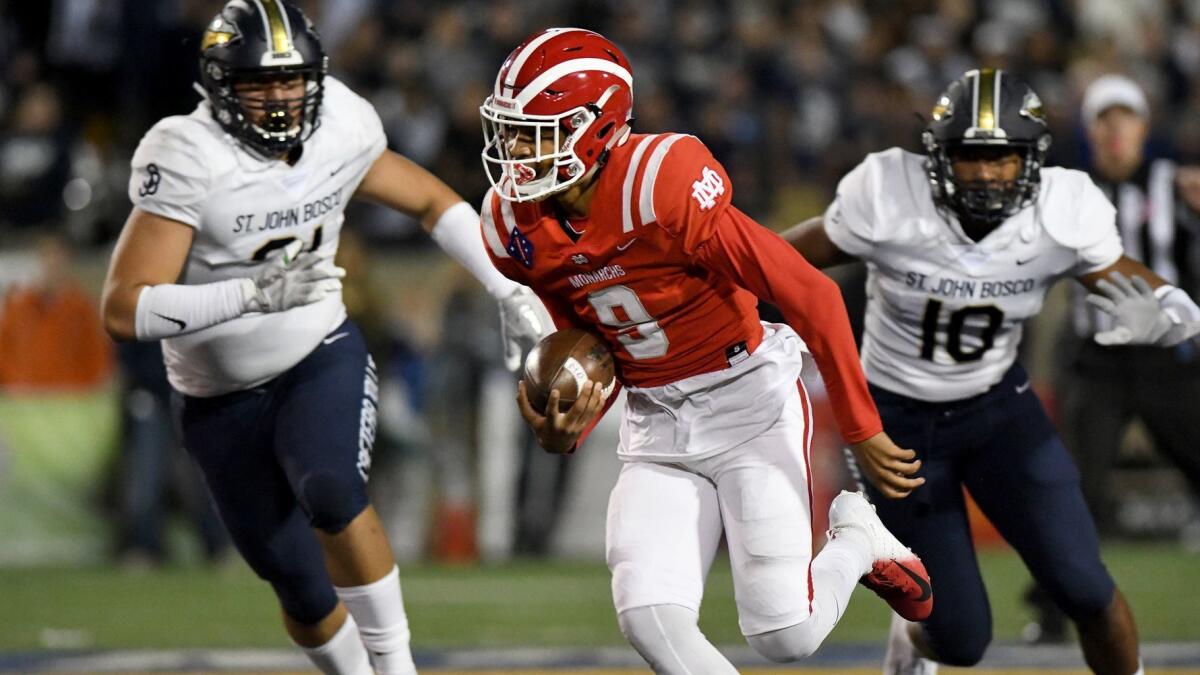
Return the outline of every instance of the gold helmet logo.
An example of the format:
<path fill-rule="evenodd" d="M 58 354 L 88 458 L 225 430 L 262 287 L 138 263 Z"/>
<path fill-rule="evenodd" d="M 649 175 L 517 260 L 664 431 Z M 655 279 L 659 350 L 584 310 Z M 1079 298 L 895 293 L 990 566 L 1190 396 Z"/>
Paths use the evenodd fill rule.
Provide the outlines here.
<path fill-rule="evenodd" d="M 232 41 L 240 35 L 237 26 L 231 22 L 227 21 L 223 16 L 217 16 L 207 27 L 202 37 L 200 48 L 202 52 L 216 46 L 222 46 Z"/>
<path fill-rule="evenodd" d="M 953 105 L 951 100 L 947 95 L 942 95 L 936 103 L 932 111 L 931 116 L 934 121 L 939 121 L 953 117 Z"/>
<path fill-rule="evenodd" d="M 1029 91 L 1025 96 L 1019 113 L 1023 116 L 1032 119 L 1037 122 L 1044 124 L 1046 123 L 1046 119 L 1043 105 L 1039 97 L 1033 91 Z"/>

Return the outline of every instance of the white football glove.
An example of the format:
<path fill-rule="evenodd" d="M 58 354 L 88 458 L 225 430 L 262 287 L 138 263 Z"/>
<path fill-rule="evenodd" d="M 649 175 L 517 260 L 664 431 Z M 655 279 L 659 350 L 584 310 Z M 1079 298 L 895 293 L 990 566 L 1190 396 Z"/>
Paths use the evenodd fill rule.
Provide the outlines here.
<path fill-rule="evenodd" d="M 1158 343 L 1163 346 L 1174 346 L 1200 335 L 1200 308 L 1184 290 L 1169 286 L 1155 289 L 1155 294 L 1164 310 L 1172 322 L 1172 327 Z"/>
<path fill-rule="evenodd" d="M 504 366 L 510 371 L 516 371 L 520 366 L 523 354 L 534 346 L 542 338 L 554 330 L 553 321 L 544 306 L 534 293 L 526 287 L 520 286 L 509 295 L 499 300 L 501 320 L 501 333 L 505 348 Z"/>
<path fill-rule="evenodd" d="M 1176 308 L 1164 306 L 1163 299 L 1170 297 L 1169 293 L 1160 298 L 1146 281 L 1138 276 L 1128 278 L 1118 272 L 1114 272 L 1109 275 L 1112 280 L 1102 279 L 1095 284 L 1102 294 L 1089 294 L 1086 299 L 1092 305 L 1113 317 L 1115 325 L 1112 329 L 1097 333 L 1093 339 L 1100 345 L 1145 345 L 1172 346 L 1200 333 L 1200 322 L 1181 317 Z"/>
<path fill-rule="evenodd" d="M 310 251 L 299 253 L 302 243 L 298 241 L 283 249 L 283 255 L 272 259 L 260 269 L 245 287 L 246 311 L 267 312 L 277 312 L 317 302 L 332 293 L 338 292 L 342 287 L 340 279 L 345 276 L 345 270 Z"/>

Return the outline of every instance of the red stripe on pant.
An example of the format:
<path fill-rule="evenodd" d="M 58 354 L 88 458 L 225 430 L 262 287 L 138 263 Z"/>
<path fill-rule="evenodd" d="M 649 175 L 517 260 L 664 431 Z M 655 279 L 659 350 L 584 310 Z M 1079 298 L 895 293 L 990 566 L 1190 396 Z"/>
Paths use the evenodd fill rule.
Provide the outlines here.
<path fill-rule="evenodd" d="M 815 549 L 815 534 L 813 530 L 814 508 L 813 476 L 811 462 L 812 420 L 812 412 L 808 394 L 802 380 L 797 380 L 797 385 L 802 404 L 804 420 L 804 457 L 808 498 L 808 508 L 810 516 L 810 549 Z M 811 616 L 814 597 L 813 579 L 812 575 L 813 551 L 810 550 L 810 558 L 807 571 L 808 581 L 809 610 Z"/>

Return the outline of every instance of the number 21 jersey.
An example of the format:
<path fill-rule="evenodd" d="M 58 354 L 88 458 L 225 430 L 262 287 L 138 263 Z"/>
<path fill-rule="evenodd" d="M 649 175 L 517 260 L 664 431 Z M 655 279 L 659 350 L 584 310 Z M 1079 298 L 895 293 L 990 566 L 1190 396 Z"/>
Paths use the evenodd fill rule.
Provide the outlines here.
<path fill-rule="evenodd" d="M 165 117 L 146 133 L 133 156 L 129 195 L 135 206 L 145 211 L 180 222 L 194 229 L 194 237 L 179 284 L 199 284 L 250 276 L 288 244 L 299 239 L 305 249 L 330 260 L 336 255 L 344 208 L 373 162 L 386 149 L 386 138 L 374 107 L 333 77 L 326 77 L 319 126 L 303 145 L 303 151 L 294 165 L 278 159 L 265 160 L 245 150 L 217 124 L 206 101 L 189 115 Z M 250 314 L 183 336 L 163 340 L 164 359 L 172 386 L 190 396 L 209 396 L 254 387 L 281 374 L 309 354 L 347 315 L 339 292 L 313 304 L 271 314 Z"/>

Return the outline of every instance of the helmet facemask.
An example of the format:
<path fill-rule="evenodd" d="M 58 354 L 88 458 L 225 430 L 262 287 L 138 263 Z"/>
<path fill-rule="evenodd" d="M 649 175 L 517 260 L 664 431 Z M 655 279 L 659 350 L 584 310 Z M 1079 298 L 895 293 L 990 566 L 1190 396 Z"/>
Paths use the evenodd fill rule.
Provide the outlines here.
<path fill-rule="evenodd" d="M 998 226 L 1005 220 L 1035 202 L 1040 190 L 1040 171 L 1049 143 L 1049 135 L 1043 136 L 1033 143 L 1011 141 L 998 143 L 938 143 L 927 133 L 924 138 L 927 154 L 927 168 L 934 190 L 935 201 L 949 207 L 965 225 L 981 226 L 985 233 Z M 1013 180 L 967 180 L 956 175 L 953 166 L 955 160 L 997 159 L 1002 155 L 1016 154 L 1021 166 Z"/>
<path fill-rule="evenodd" d="M 277 157 L 285 154 L 310 137 L 319 126 L 319 115 L 324 89 L 325 65 L 258 69 L 242 71 L 225 68 L 213 59 L 203 65 L 202 74 L 217 121 L 225 130 L 251 149 L 266 157 Z M 303 93 L 298 97 L 283 99 L 273 99 L 245 91 L 245 87 L 295 76 L 303 77 Z"/>
<path fill-rule="evenodd" d="M 512 201 L 536 201 L 560 192 L 581 180 L 586 172 L 586 164 L 574 153 L 574 146 L 599 116 L 591 106 L 582 106 L 557 115 L 515 114 L 503 111 L 509 102 L 492 96 L 480 107 L 485 145 L 482 155 L 485 170 L 491 183 L 502 198 Z"/>

